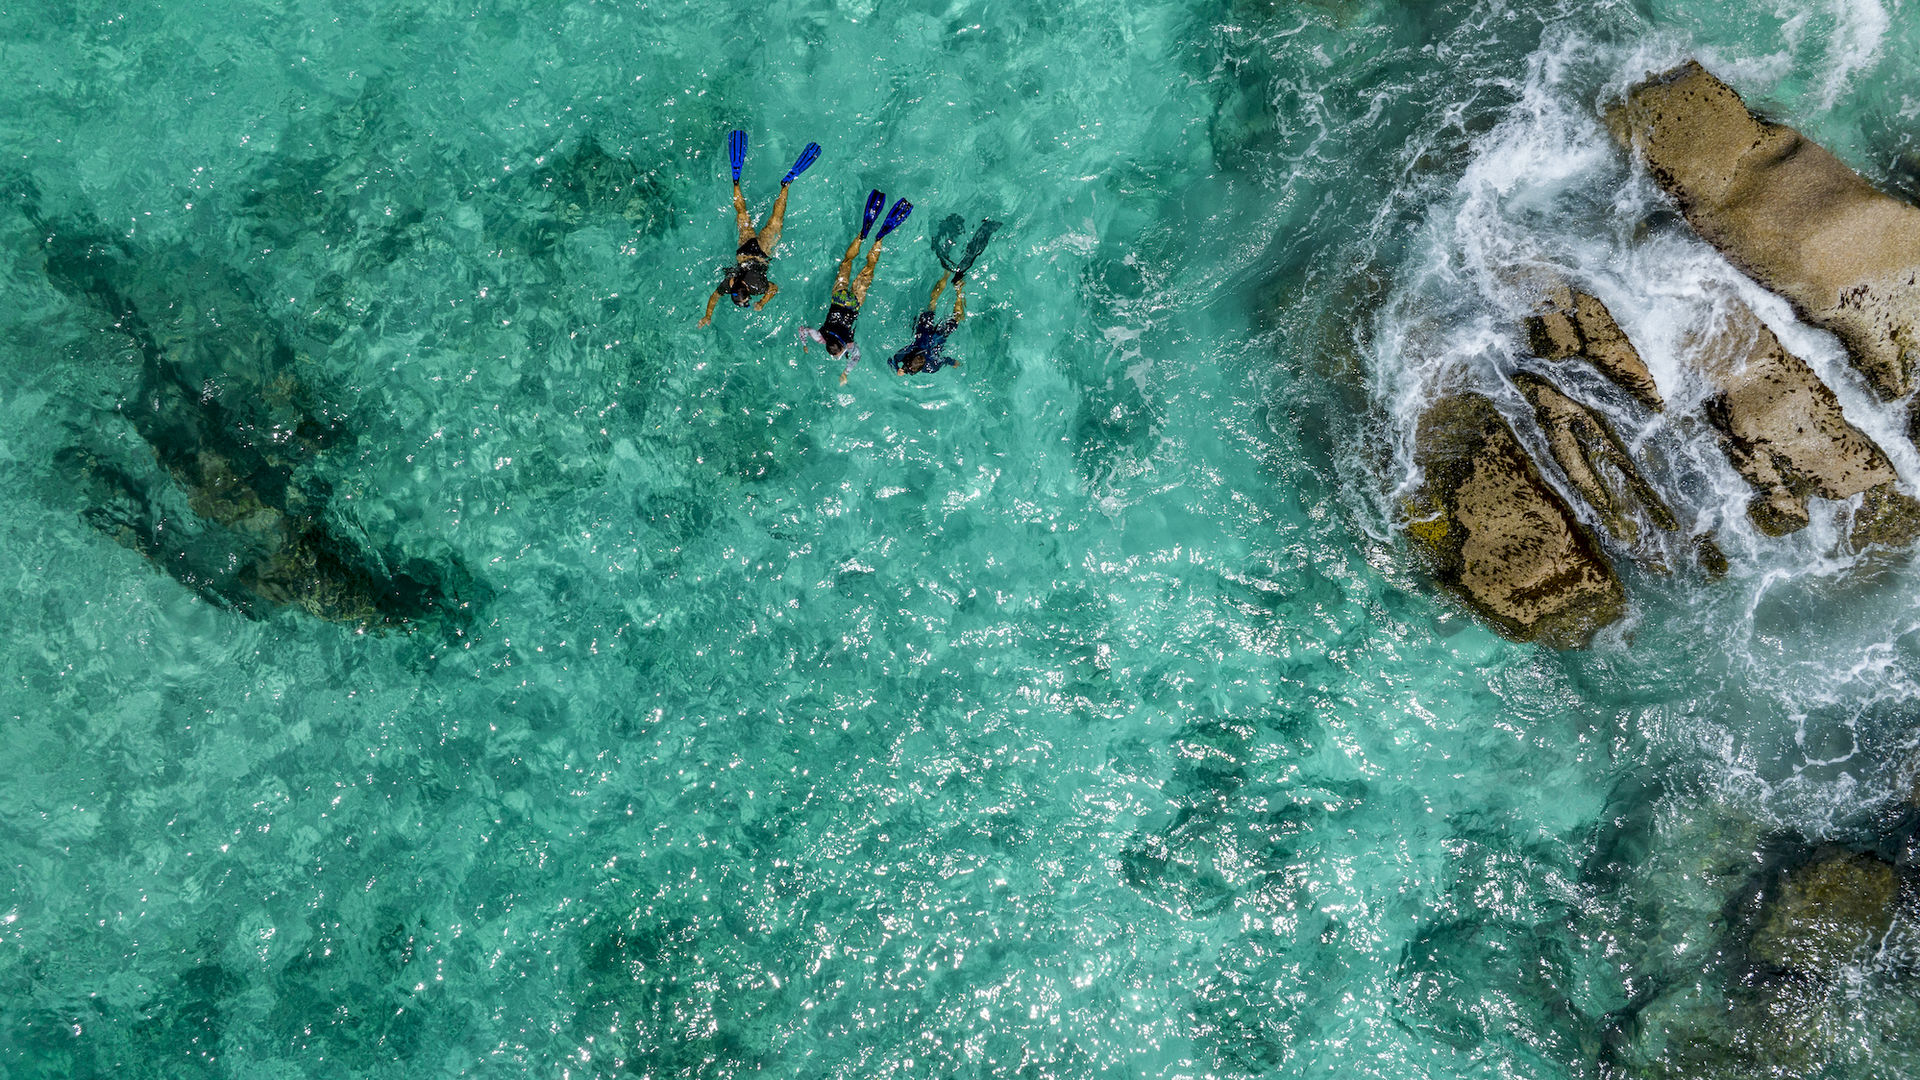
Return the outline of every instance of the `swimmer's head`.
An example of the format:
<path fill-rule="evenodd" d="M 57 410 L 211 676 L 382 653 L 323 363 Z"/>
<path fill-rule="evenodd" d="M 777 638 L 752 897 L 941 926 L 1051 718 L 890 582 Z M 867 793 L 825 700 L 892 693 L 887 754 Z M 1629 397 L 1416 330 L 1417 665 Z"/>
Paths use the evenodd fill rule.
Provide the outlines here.
<path fill-rule="evenodd" d="M 769 282 L 762 268 L 751 265 L 743 265 L 736 268 L 728 279 L 727 288 L 729 297 L 736 306 L 743 307 L 748 306 L 754 298 L 769 291 Z"/>
<path fill-rule="evenodd" d="M 902 370 L 908 374 L 918 374 L 925 370 L 927 359 L 925 352 L 916 351 L 908 356 L 902 363 Z"/>

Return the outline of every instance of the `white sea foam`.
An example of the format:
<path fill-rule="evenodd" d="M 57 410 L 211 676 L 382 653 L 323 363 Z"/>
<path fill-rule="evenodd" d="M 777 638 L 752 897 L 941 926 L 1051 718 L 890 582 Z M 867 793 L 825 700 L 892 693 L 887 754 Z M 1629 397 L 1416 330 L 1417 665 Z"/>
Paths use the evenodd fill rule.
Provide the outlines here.
<path fill-rule="evenodd" d="M 1879 62 L 1883 44 L 1891 27 L 1891 16 L 1880 0 L 1831 0 L 1829 5 L 1835 24 L 1830 41 L 1829 54 L 1830 69 L 1825 82 L 1823 103 L 1830 108 L 1847 89 L 1856 74 L 1869 70 Z"/>

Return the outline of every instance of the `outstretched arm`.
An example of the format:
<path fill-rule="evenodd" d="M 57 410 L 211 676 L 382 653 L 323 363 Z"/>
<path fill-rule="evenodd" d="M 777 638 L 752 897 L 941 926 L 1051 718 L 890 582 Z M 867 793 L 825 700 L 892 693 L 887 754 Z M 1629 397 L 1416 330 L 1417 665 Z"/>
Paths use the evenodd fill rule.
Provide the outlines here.
<path fill-rule="evenodd" d="M 717 303 L 723 292 L 723 288 L 716 288 L 711 295 L 707 304 L 704 314 L 696 326 L 703 328 L 710 324 L 712 315 Z"/>
<path fill-rule="evenodd" d="M 770 281 L 768 283 L 768 291 L 763 295 L 762 299 L 757 302 L 755 306 L 756 311 L 763 309 L 767 304 L 779 290 L 778 285 Z"/>
<path fill-rule="evenodd" d="M 850 343 L 844 353 L 848 358 L 839 379 L 840 385 L 845 385 L 848 381 L 849 372 L 859 362 L 860 354 L 858 346 Z"/>

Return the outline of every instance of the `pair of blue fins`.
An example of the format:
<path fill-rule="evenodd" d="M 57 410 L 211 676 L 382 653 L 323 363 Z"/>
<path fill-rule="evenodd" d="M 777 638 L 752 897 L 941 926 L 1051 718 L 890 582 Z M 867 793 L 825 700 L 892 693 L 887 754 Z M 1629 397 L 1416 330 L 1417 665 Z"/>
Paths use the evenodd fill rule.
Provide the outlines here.
<path fill-rule="evenodd" d="M 728 148 L 733 181 L 739 184 L 746 157 L 748 143 L 746 132 L 734 129 L 729 135 Z M 819 159 L 821 149 L 818 143 L 809 142 L 780 182 L 783 187 L 790 184 Z M 901 198 L 895 202 L 881 226 L 879 237 L 883 238 L 907 220 L 913 208 L 908 200 Z M 885 202 L 885 195 L 876 189 L 870 192 L 864 215 L 861 238 L 866 239 Z"/>
<path fill-rule="evenodd" d="M 733 181 L 739 184 L 748 146 L 746 131 L 734 129 L 729 136 L 728 148 Z M 822 151 L 818 143 L 809 142 L 780 182 L 783 187 L 790 184 L 817 161 Z"/>

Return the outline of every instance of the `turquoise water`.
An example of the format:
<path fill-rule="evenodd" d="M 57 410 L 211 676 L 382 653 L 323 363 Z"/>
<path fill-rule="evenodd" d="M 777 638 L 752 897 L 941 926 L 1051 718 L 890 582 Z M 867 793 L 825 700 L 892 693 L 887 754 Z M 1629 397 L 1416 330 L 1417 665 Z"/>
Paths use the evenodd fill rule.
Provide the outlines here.
<path fill-rule="evenodd" d="M 1910 565 L 1834 559 L 1832 512 L 1790 544 L 1744 532 L 1730 475 L 1683 424 L 1647 437 L 1735 563 L 1726 582 L 1631 572 L 1634 615 L 1585 654 L 1507 644 L 1433 593 L 1389 527 L 1411 415 L 1436 384 L 1493 379 L 1503 260 L 1547 258 L 1606 282 L 1631 333 L 1670 341 L 1702 278 L 1739 282 L 1670 220 L 1598 129 L 1598 100 L 1690 54 L 1890 187 L 1920 177 L 1920 13 L 1909 0 L 901 4 L 31 4 L 0 11 L 6 228 L 0 230 L 0 589 L 14 629 L 0 646 L 0 1076 L 1578 1077 L 1684 1074 L 1682 1006 L 1730 995 L 1729 908 L 1779 850 L 1830 842 L 1885 848 L 1908 824 L 1920 643 Z M 397 632 L 221 606 L 94 526 L 74 452 L 146 478 L 155 518 L 195 530 L 137 429 L 139 358 L 123 319 L 47 270 L 50 235 L 96 237 L 106 278 L 164 338 L 205 343 L 207 395 L 276 402 L 293 379 L 337 434 L 301 468 L 330 486 L 333 528 L 477 579 L 466 614 Z M 1818 1032 L 1821 1076 L 1910 1076 L 1920 1051 L 1915 934 L 1905 925 L 1841 985 L 1795 998 L 1783 1024 Z M 825 151 L 794 188 L 768 309 L 693 326 L 733 242 L 723 139 L 737 125 L 753 138 L 745 188 L 758 214 L 801 144 Z M 955 371 L 904 381 L 884 370 L 939 272 L 925 241 L 948 212 L 1006 222 L 972 281 Z M 920 206 L 880 261 L 849 386 L 792 332 L 818 317 L 867 188 Z M 1920 459 L 1824 340 L 1752 295 L 1914 480 Z M 1791 1075 L 1754 1027 L 1719 1021 L 1728 1075 Z"/>

